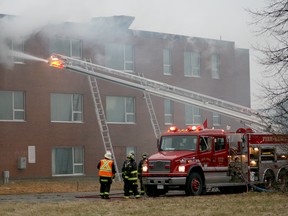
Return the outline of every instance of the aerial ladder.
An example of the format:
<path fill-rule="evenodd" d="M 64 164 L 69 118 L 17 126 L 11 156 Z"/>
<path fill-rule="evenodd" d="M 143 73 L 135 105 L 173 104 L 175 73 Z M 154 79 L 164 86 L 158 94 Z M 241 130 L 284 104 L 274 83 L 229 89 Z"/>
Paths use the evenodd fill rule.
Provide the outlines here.
<path fill-rule="evenodd" d="M 186 104 L 194 105 L 205 110 L 219 113 L 237 120 L 246 125 L 253 126 L 255 129 L 263 131 L 267 130 L 267 124 L 263 120 L 259 112 L 250 108 L 224 100 L 202 94 L 189 90 L 161 82 L 146 78 L 145 77 L 122 71 L 110 68 L 73 58 L 57 54 L 55 54 L 50 58 L 55 60 L 49 61 L 51 66 L 68 69 L 75 72 L 88 75 L 112 82 L 121 85 L 132 88 L 154 95 L 172 100 L 178 102 Z"/>

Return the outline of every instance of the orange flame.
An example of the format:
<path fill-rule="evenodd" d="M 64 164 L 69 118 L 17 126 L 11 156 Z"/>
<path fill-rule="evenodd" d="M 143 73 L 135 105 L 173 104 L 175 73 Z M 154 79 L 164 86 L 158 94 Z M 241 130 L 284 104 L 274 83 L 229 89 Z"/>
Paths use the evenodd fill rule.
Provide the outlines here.
<path fill-rule="evenodd" d="M 58 57 L 54 55 L 53 55 L 49 58 L 48 62 L 49 66 L 55 67 L 58 68 L 63 69 L 65 65 L 64 66 L 64 61 Z"/>

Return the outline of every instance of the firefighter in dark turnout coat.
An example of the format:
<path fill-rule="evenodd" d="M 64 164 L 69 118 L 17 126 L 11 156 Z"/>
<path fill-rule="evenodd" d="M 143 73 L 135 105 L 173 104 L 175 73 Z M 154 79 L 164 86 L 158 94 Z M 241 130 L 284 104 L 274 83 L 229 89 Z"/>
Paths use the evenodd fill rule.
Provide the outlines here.
<path fill-rule="evenodd" d="M 127 157 L 127 159 L 128 160 L 124 161 L 122 168 L 122 177 L 124 181 L 124 198 L 129 198 L 131 194 L 135 196 L 135 198 L 140 198 L 140 195 L 138 189 L 138 184 L 137 179 L 138 181 L 138 176 L 137 164 L 135 160 L 135 156 L 133 152 L 130 152 Z"/>
<path fill-rule="evenodd" d="M 110 199 L 109 196 L 112 180 L 115 176 L 116 171 L 115 167 L 114 162 L 112 159 L 112 157 L 111 152 L 107 151 L 104 156 L 105 158 L 101 160 L 100 161 L 97 166 L 97 167 L 99 170 L 100 191 L 100 195 L 102 199 Z"/>

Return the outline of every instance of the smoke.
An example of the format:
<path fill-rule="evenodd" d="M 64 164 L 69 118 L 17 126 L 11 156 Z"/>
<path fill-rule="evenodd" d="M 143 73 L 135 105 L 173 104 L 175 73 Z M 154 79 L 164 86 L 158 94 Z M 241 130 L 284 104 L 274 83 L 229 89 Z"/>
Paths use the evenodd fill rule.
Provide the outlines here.
<path fill-rule="evenodd" d="M 92 18 L 97 17 L 103 17 L 119 15 L 127 15 L 137 13 L 139 5 L 130 0 L 115 1 L 111 0 L 102 1 L 98 0 L 87 0 L 83 1 L 77 0 L 61 0 L 57 1 L 37 0 L 0 0 L 0 27 L 1 31 L 0 38 L 0 64 L 4 64 L 10 68 L 14 64 L 8 54 L 11 46 L 11 41 L 13 41 L 13 46 L 17 46 L 23 44 L 27 39 L 43 30 L 47 26 L 54 26 L 54 31 L 45 31 L 46 36 L 52 36 L 49 34 L 57 34 L 57 30 L 60 34 L 62 30 L 60 24 L 67 22 L 74 22 L 73 28 L 68 28 L 70 35 L 80 35 L 89 38 L 89 27 L 87 23 L 91 21 Z M 81 27 L 77 27 L 77 23 L 82 23 Z"/>
<path fill-rule="evenodd" d="M 156 0 L 104 0 L 20 0 L 0 0 L 0 63 L 8 63 L 7 50 L 8 50 L 7 39 L 12 39 L 19 44 L 38 32 L 47 25 L 61 23 L 69 21 L 83 23 L 88 22 L 94 17 L 106 17 L 118 15 L 124 15 L 136 17 L 130 29 L 141 30 L 145 30 L 155 32 L 160 32 L 197 37 L 234 41 L 237 47 L 249 48 L 257 39 L 250 30 L 248 16 L 245 8 L 253 9 L 265 6 L 265 1 L 238 0 L 230 1 L 232 0 L 184 0 L 178 1 Z M 251 71 L 252 79 L 257 80 L 258 73 L 252 69 L 257 66 L 257 61 L 253 58 L 251 62 Z M 3 17 L 1 14 L 15 15 L 15 17 Z M 257 67 L 256 70 L 261 70 Z"/>

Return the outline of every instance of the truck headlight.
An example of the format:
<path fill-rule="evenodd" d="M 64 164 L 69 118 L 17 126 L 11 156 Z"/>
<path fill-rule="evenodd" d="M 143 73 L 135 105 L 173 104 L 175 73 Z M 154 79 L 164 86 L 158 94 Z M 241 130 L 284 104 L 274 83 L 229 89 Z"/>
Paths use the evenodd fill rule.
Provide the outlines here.
<path fill-rule="evenodd" d="M 180 165 L 178 168 L 178 171 L 181 172 L 185 172 L 185 166 L 184 165 Z"/>
<path fill-rule="evenodd" d="M 143 164 L 142 170 L 143 172 L 147 172 L 148 171 L 148 167 L 146 163 L 144 166 Z"/>

